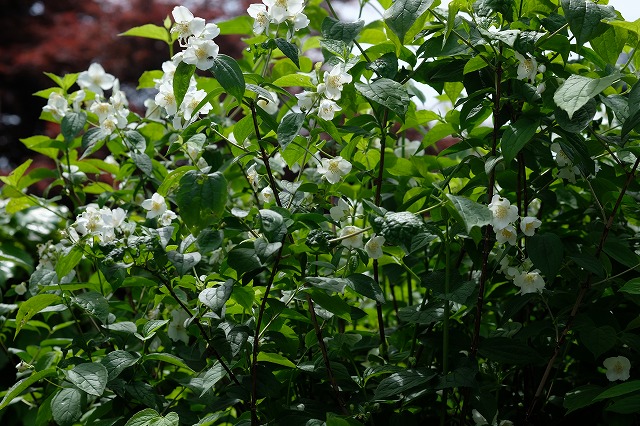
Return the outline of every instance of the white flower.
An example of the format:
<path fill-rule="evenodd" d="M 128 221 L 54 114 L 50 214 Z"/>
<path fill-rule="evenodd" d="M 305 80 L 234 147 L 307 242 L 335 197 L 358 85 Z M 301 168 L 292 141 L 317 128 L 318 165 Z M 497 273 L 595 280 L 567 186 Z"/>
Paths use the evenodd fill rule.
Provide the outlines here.
<path fill-rule="evenodd" d="M 73 164 L 68 167 L 64 166 L 63 167 L 62 177 L 74 184 L 81 183 L 87 180 L 86 174 L 80 170 L 78 166 Z"/>
<path fill-rule="evenodd" d="M 615 357 L 610 357 L 605 359 L 603 363 L 605 368 L 607 368 L 606 374 L 608 381 L 613 381 L 620 380 L 625 381 L 630 378 L 630 369 L 631 365 L 629 359 L 623 356 L 619 356 Z"/>
<path fill-rule="evenodd" d="M 112 88 L 116 78 L 113 75 L 106 73 L 103 67 L 97 63 L 92 63 L 88 69 L 88 70 L 80 73 L 77 80 L 77 84 L 83 89 L 87 89 L 97 94 L 102 95 L 104 90 L 108 90 Z"/>
<path fill-rule="evenodd" d="M 310 111 L 313 107 L 319 95 L 315 92 L 307 91 L 306 90 L 301 93 L 295 95 L 298 99 L 298 105 L 301 111 L 306 112 Z"/>
<path fill-rule="evenodd" d="M 554 156 L 555 160 L 559 167 L 572 166 L 572 162 L 563 150 L 558 142 L 553 142 L 550 147 L 551 151 L 555 154 Z"/>
<path fill-rule="evenodd" d="M 337 222 L 342 222 L 340 221 L 346 220 L 351 212 L 351 207 L 344 199 L 340 198 L 337 203 L 337 205 L 330 208 L 330 215 L 333 220 Z"/>
<path fill-rule="evenodd" d="M 383 252 L 382 247 L 385 242 L 385 238 L 382 236 L 374 236 L 365 244 L 365 250 L 370 258 L 374 259 L 378 259 L 383 256 Z"/>
<path fill-rule="evenodd" d="M 480 426 L 489 425 L 485 417 L 480 414 L 478 410 L 474 409 L 472 411 L 472 418 L 476 426 Z"/>
<path fill-rule="evenodd" d="M 162 213 L 162 214 L 158 220 L 158 223 L 162 226 L 168 226 L 171 224 L 172 220 L 177 218 L 177 215 L 171 210 L 166 210 L 166 211 Z"/>
<path fill-rule="evenodd" d="M 318 116 L 323 119 L 328 121 L 333 119 L 336 112 L 342 109 L 334 101 L 327 99 L 321 99 L 318 110 Z"/>
<path fill-rule="evenodd" d="M 264 33 L 268 27 L 270 18 L 265 5 L 263 4 L 252 4 L 248 7 L 247 11 L 250 17 L 254 18 L 253 30 L 254 34 L 258 35 Z"/>
<path fill-rule="evenodd" d="M 149 120 L 156 121 L 160 121 L 162 117 L 162 108 L 156 104 L 155 99 L 149 98 L 144 101 L 143 105 L 144 105 L 146 109 L 145 114 L 145 118 Z"/>
<path fill-rule="evenodd" d="M 256 103 L 268 114 L 272 115 L 278 112 L 279 108 L 278 96 L 275 92 L 269 91 L 270 96 L 271 94 L 271 99 L 265 98 L 260 97 Z"/>
<path fill-rule="evenodd" d="M 494 195 L 491 202 L 488 206 L 493 215 L 492 227 L 496 230 L 501 229 L 513 223 L 518 217 L 518 208 L 510 204 L 509 200 L 498 195 Z"/>
<path fill-rule="evenodd" d="M 204 30 L 197 36 L 200 38 L 208 40 L 211 40 L 216 37 L 220 34 L 220 30 L 218 26 L 214 23 L 207 23 L 204 28 Z"/>
<path fill-rule="evenodd" d="M 112 104 L 108 102 L 94 102 L 89 109 L 92 112 L 97 115 L 98 119 L 101 123 L 103 121 L 108 117 L 114 115 L 116 111 Z"/>
<path fill-rule="evenodd" d="M 86 92 L 84 90 L 80 90 L 76 92 L 74 97 L 73 98 L 73 109 L 74 111 L 79 113 L 81 110 L 81 106 L 86 96 Z"/>
<path fill-rule="evenodd" d="M 152 218 L 163 215 L 167 209 L 164 197 L 156 192 L 153 194 L 151 199 L 147 199 L 143 201 L 141 205 L 144 209 L 148 211 L 146 217 L 148 218 Z"/>
<path fill-rule="evenodd" d="M 294 30 L 295 31 L 305 28 L 310 24 L 310 21 L 307 16 L 303 13 L 300 13 L 293 18 Z"/>
<path fill-rule="evenodd" d="M 516 58 L 519 62 L 517 72 L 517 78 L 519 79 L 528 80 L 533 83 L 538 72 L 537 62 L 528 52 L 526 57 L 517 52 L 514 52 Z"/>
<path fill-rule="evenodd" d="M 508 225 L 503 228 L 495 230 L 496 234 L 496 239 L 499 244 L 503 244 L 507 242 L 511 245 L 516 245 L 516 238 L 517 234 L 515 229 L 512 225 Z"/>
<path fill-rule="evenodd" d="M 541 221 L 535 217 L 528 216 L 521 219 L 520 224 L 520 228 L 525 236 L 534 236 L 535 230 L 541 226 Z"/>
<path fill-rule="evenodd" d="M 69 106 L 67 101 L 65 97 L 56 92 L 52 92 L 49 96 L 47 105 L 43 107 L 43 111 L 51 113 L 55 120 L 60 121 L 66 114 L 69 110 Z"/>
<path fill-rule="evenodd" d="M 185 322 L 191 317 L 184 310 L 180 309 L 176 309 L 171 312 L 172 320 L 169 324 L 167 332 L 168 336 L 175 342 L 182 341 L 187 345 L 189 341 L 189 337 L 186 331 Z"/>
<path fill-rule="evenodd" d="M 557 169 L 559 170 L 556 176 L 561 179 L 566 179 L 570 181 L 572 183 L 576 183 L 576 175 L 580 175 L 580 169 L 576 166 L 568 166 Z"/>
<path fill-rule="evenodd" d="M 14 287 L 14 289 L 15 293 L 21 296 L 25 294 L 27 290 L 27 288 L 25 282 L 22 282 Z"/>
<path fill-rule="evenodd" d="M 540 292 L 544 289 L 545 285 L 544 278 L 540 275 L 540 271 L 538 269 L 529 272 L 523 271 L 518 273 L 514 278 L 514 284 L 521 289 L 517 294 L 524 294 Z"/>
<path fill-rule="evenodd" d="M 334 184 L 340 181 L 342 177 L 350 172 L 352 167 L 351 163 L 344 159 L 340 155 L 331 159 L 323 158 L 322 163 L 318 169 L 318 173 L 320 173 L 329 183 Z"/>
<path fill-rule="evenodd" d="M 194 112 L 197 106 L 203 101 L 207 94 L 204 90 L 191 90 L 186 93 L 180 109 L 185 120 L 190 121 L 193 117 Z M 212 110 L 212 105 L 207 102 L 197 111 L 197 114 L 207 114 Z"/>
<path fill-rule="evenodd" d="M 259 194 L 259 198 L 261 202 L 266 203 L 271 203 L 274 199 L 274 193 L 270 186 L 266 186 L 268 187 L 263 188 L 261 192 Z"/>
<path fill-rule="evenodd" d="M 363 248 L 363 240 L 362 229 L 358 227 L 354 226 L 346 226 L 340 230 L 339 237 L 347 237 L 341 240 L 342 245 L 348 248 Z"/>
<path fill-rule="evenodd" d="M 324 77 L 324 93 L 327 98 L 336 100 L 340 98 L 343 88 L 343 84 L 352 82 L 352 76 L 349 74 L 343 71 L 343 64 L 336 64 L 330 72 L 325 72 Z"/>
<path fill-rule="evenodd" d="M 288 19 L 295 19 L 296 15 L 302 12 L 304 6 L 303 4 L 303 0 L 263 0 L 263 2 L 267 7 L 272 23 L 279 24 Z"/>
<path fill-rule="evenodd" d="M 259 189 L 258 188 L 259 180 L 260 178 L 256 170 L 256 165 L 254 162 L 247 170 L 246 175 L 247 173 L 247 178 L 250 184 L 253 188 L 255 190 Z"/>
<path fill-rule="evenodd" d="M 214 61 L 218 54 L 219 50 L 219 46 L 211 40 L 203 39 L 191 39 L 186 50 L 184 51 L 183 58 L 183 62 L 194 65 L 201 70 L 209 70 L 213 65 Z"/>
<path fill-rule="evenodd" d="M 165 109 L 168 115 L 172 115 L 176 114 L 178 106 L 177 105 L 172 83 L 170 82 L 163 82 L 159 88 L 159 93 L 155 97 L 155 104 Z"/>
<path fill-rule="evenodd" d="M 179 40 L 181 46 L 185 46 L 186 42 L 189 37 L 200 35 L 205 27 L 205 20 L 202 18 L 195 18 L 193 14 L 184 6 L 177 6 L 172 10 L 172 15 L 175 21 L 175 24 L 171 30 L 171 33 L 177 33 Z"/>

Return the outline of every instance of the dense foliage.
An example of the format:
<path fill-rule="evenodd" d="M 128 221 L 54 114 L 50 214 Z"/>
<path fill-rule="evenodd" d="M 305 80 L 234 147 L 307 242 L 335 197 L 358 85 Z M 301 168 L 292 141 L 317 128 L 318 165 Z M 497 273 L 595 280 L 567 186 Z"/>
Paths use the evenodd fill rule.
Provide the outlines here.
<path fill-rule="evenodd" d="M 370 23 L 339 21 L 330 1 L 267 0 L 249 7 L 246 15 L 216 24 L 194 16 L 186 7 L 176 7 L 164 23 L 136 27 L 123 34 L 167 42 L 168 56 L 161 70 L 146 71 L 139 79 L 140 89 L 156 89 L 144 116 L 131 111 L 118 80 L 96 62 L 83 72 L 51 77 L 56 86 L 35 94 L 48 100 L 41 119 L 60 124 L 59 137 L 34 136 L 21 140 L 27 147 L 56 161 L 56 170 L 31 168 L 29 160 L 3 178 L 0 258 L 2 363 L 16 371 L 0 402 L 0 415 L 7 424 L 167 425 L 268 424 L 312 425 L 405 424 L 631 424 L 640 421 L 640 380 L 633 380 L 640 359 L 639 182 L 640 85 L 637 78 L 640 22 L 627 22 L 611 7 L 585 0 L 456 0 L 441 8 L 438 0 L 383 0 L 381 18 Z M 219 34 L 242 34 L 247 47 L 237 60 L 214 41 Z M 426 84 L 452 106 L 445 115 L 427 109 Z M 49 183 L 42 198 L 28 191 L 38 182 Z"/>

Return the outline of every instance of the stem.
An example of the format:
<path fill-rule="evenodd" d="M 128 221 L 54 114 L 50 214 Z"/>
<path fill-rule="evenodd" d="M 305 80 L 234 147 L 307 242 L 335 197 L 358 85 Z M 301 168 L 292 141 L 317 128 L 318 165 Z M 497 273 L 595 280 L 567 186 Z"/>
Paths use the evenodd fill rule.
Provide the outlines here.
<path fill-rule="evenodd" d="M 382 304 L 377 300 L 376 306 L 378 322 L 378 326 L 380 339 L 380 348 L 381 354 L 384 360 L 388 362 L 388 349 L 386 341 L 384 319 L 383 320 Z M 374 258 L 373 263 L 374 280 L 379 288 L 379 269 L 378 260 Z"/>
<path fill-rule="evenodd" d="M 449 370 L 449 340 L 450 336 L 449 332 L 450 322 L 450 301 L 444 300 L 443 327 L 442 366 L 443 376 L 446 376 Z M 450 290 L 451 278 L 450 251 L 449 230 L 449 224 L 447 221 L 447 225 L 445 228 L 445 279 L 444 288 L 445 294 L 449 294 Z M 440 420 L 440 425 L 443 426 L 446 424 L 448 405 L 448 388 L 444 388 L 442 395 L 442 408 Z"/>
<path fill-rule="evenodd" d="M 249 106 L 251 110 L 254 128 L 260 149 L 263 162 L 267 171 L 267 173 L 271 188 L 273 191 L 275 200 L 278 207 L 283 207 L 279 196 L 279 192 L 277 187 L 276 182 L 271 169 L 269 161 L 269 156 L 263 146 L 258 123 L 257 120 L 257 113 L 255 107 L 255 105 L 252 101 Z"/>
<path fill-rule="evenodd" d="M 527 411 L 525 420 L 529 422 L 544 390 L 546 384 L 549 378 L 555 362 L 561 352 L 567 337 L 572 328 L 576 316 L 584 298 L 587 292 L 591 287 L 592 272 L 589 272 L 586 277 L 579 291 L 566 324 L 557 341 L 552 355 L 548 362 L 533 399 Z M 629 186 L 634 179 L 638 167 L 640 163 L 640 157 L 635 162 L 631 171 L 627 176 L 627 180 L 622 188 L 602 233 L 599 244 L 595 253 L 595 257 L 599 258 L 600 256 L 618 210 Z"/>

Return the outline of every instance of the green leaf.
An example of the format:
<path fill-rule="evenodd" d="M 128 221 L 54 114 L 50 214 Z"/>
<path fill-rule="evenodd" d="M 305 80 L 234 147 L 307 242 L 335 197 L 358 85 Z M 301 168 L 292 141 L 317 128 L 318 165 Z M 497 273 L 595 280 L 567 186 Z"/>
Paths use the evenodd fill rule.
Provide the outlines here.
<path fill-rule="evenodd" d="M 95 362 L 76 365 L 73 369 L 68 372 L 67 376 L 69 380 L 80 389 L 91 395 L 100 397 L 104 392 L 108 379 L 108 372 L 106 368 L 103 364 Z"/>
<path fill-rule="evenodd" d="M 534 136 L 539 125 L 539 121 L 526 118 L 521 118 L 514 123 L 508 126 L 504 133 L 500 144 L 506 167 L 515 158 L 520 151 Z"/>
<path fill-rule="evenodd" d="M 620 78 L 618 73 L 601 78 L 595 79 L 578 75 L 571 75 L 556 91 L 553 98 L 557 106 L 567 112 L 570 119 L 574 116 L 572 115 L 588 102 L 592 98 L 608 87 Z"/>
<path fill-rule="evenodd" d="M 378 283 L 372 278 L 363 274 L 352 274 L 346 278 L 346 284 L 356 292 L 377 302 L 384 303 L 385 301 L 384 295 Z"/>
<path fill-rule="evenodd" d="M 640 278 L 633 278 L 625 283 L 618 291 L 620 292 L 624 292 L 630 294 L 637 295 L 635 294 L 640 294 Z"/>
<path fill-rule="evenodd" d="M 175 71 L 173 81 L 173 85 L 174 95 L 176 102 L 177 107 L 180 108 L 185 96 L 189 89 L 191 79 L 195 72 L 196 66 L 181 61 L 178 65 Z"/>
<path fill-rule="evenodd" d="M 176 203 L 180 209 L 180 214 L 184 222 L 191 230 L 194 235 L 197 235 L 200 230 L 207 228 L 211 225 L 218 222 L 222 216 L 226 204 L 227 196 L 227 182 L 222 173 L 216 172 L 209 174 L 204 174 L 195 170 L 189 170 L 180 178 L 180 182 L 175 197 Z"/>
<path fill-rule="evenodd" d="M 317 87 L 311 82 L 311 77 L 307 75 L 297 74 L 289 74 L 278 78 L 273 83 L 273 85 L 281 87 L 292 87 L 313 88 Z"/>
<path fill-rule="evenodd" d="M 441 303 L 430 303 L 423 307 L 420 305 L 415 305 L 403 307 L 398 310 L 398 316 L 400 320 L 410 323 L 425 324 L 429 324 L 443 320 L 444 309 Z"/>
<path fill-rule="evenodd" d="M 198 299 L 205 305 L 214 311 L 220 310 L 225 304 L 233 292 L 233 280 L 229 279 L 222 284 L 214 288 L 206 288 L 200 292 Z"/>
<path fill-rule="evenodd" d="M 305 120 L 306 114 L 293 112 L 284 116 L 277 129 L 277 136 L 278 142 L 282 150 L 284 151 L 300 132 Z"/>
<path fill-rule="evenodd" d="M 87 120 L 87 115 L 83 112 L 78 113 L 74 112 L 68 112 L 63 118 L 61 122 L 61 132 L 66 142 L 73 141 L 78 134 L 82 131 Z"/>
<path fill-rule="evenodd" d="M 603 326 L 601 327 L 590 327 L 586 328 L 580 332 L 580 339 L 584 345 L 593 355 L 595 360 L 598 358 L 604 353 L 614 347 L 617 341 L 616 330 L 610 326 Z"/>
<path fill-rule="evenodd" d="M 436 373 L 428 371 L 410 369 L 391 374 L 389 377 L 384 378 L 376 388 L 373 400 L 383 400 L 392 397 L 398 397 L 405 393 L 418 387 L 424 388 L 424 385 L 431 379 L 436 376 Z"/>
<path fill-rule="evenodd" d="M 640 390 L 640 380 L 632 380 L 634 381 L 627 382 L 613 386 L 598 394 L 593 400 L 595 402 L 628 394 L 629 393 L 635 392 Z"/>
<path fill-rule="evenodd" d="M 138 80 L 138 85 L 135 89 L 143 89 L 147 88 L 154 89 L 156 84 L 155 80 L 161 79 L 164 73 L 160 70 L 152 70 L 148 71 L 144 71 Z"/>
<path fill-rule="evenodd" d="M 450 200 L 466 229 L 468 233 L 471 232 L 472 228 L 476 226 L 481 227 L 491 223 L 493 217 L 491 212 L 487 206 L 473 201 L 465 197 L 447 194 L 448 199 Z"/>
<path fill-rule="evenodd" d="M 553 280 L 562 265 L 564 252 L 561 239 L 555 234 L 549 233 L 540 233 L 526 239 L 526 244 L 527 252 L 535 267 L 540 270 L 543 276 L 549 281 Z"/>
<path fill-rule="evenodd" d="M 628 32 L 626 29 L 618 27 L 612 27 L 607 29 L 604 33 L 592 39 L 590 43 L 594 51 L 607 63 L 614 66 L 616 64 L 628 38 Z"/>
<path fill-rule="evenodd" d="M 255 248 L 235 247 L 228 253 L 227 261 L 230 267 L 240 273 L 244 273 L 263 267 L 262 263 L 256 253 Z"/>
<path fill-rule="evenodd" d="M 625 414 L 631 414 L 640 412 L 640 395 L 635 395 L 620 399 L 615 401 L 610 405 L 606 407 L 606 411 L 611 411 L 616 413 Z"/>
<path fill-rule="evenodd" d="M 156 419 L 160 417 L 159 413 L 155 409 L 147 408 L 140 411 L 130 418 L 124 426 L 151 426 Z"/>
<path fill-rule="evenodd" d="M 367 65 L 367 68 L 373 70 L 377 74 L 382 77 L 393 79 L 396 75 L 398 71 L 398 58 L 394 52 L 388 52 L 372 62 Z"/>
<path fill-rule="evenodd" d="M 179 357 L 175 355 L 167 353 L 153 353 L 144 355 L 143 360 L 146 361 L 161 361 L 179 367 L 186 369 L 192 372 L 194 371 Z"/>
<path fill-rule="evenodd" d="M 260 352 L 258 355 L 257 360 L 261 362 L 268 362 L 272 363 L 291 368 L 296 368 L 295 364 L 285 357 L 277 353 L 265 352 Z"/>
<path fill-rule="evenodd" d="M 47 307 L 55 303 L 58 303 L 62 301 L 61 297 L 55 294 L 38 294 L 21 303 L 16 316 L 16 330 L 15 334 L 16 336 L 32 317 Z"/>
<path fill-rule="evenodd" d="M 298 49 L 297 46 L 289 42 L 282 38 L 277 38 L 274 40 L 276 45 L 283 53 L 287 57 L 292 60 L 296 67 L 300 68 L 298 53 Z"/>
<path fill-rule="evenodd" d="M 46 377 L 55 375 L 57 371 L 57 367 L 53 367 L 41 371 L 35 372 L 29 376 L 18 381 L 9 388 L 0 402 L 0 413 L 5 408 L 17 397 L 36 383 Z"/>
<path fill-rule="evenodd" d="M 261 231 L 268 241 L 273 242 L 282 242 L 287 232 L 287 228 L 282 215 L 272 210 L 266 209 L 262 209 L 259 211 L 260 225 Z"/>
<path fill-rule="evenodd" d="M 107 323 L 109 312 L 109 304 L 106 298 L 101 294 L 92 290 L 85 293 L 82 293 L 72 298 L 72 301 L 83 309 L 87 313 L 95 317 L 103 323 Z"/>
<path fill-rule="evenodd" d="M 353 42 L 363 28 L 364 26 L 364 21 L 360 20 L 355 22 L 343 22 L 331 17 L 326 17 L 323 21 L 321 30 L 323 38 L 342 41 L 347 44 Z"/>
<path fill-rule="evenodd" d="M 365 97 L 370 100 L 378 103 L 388 108 L 395 113 L 404 121 L 407 112 L 410 99 L 406 88 L 398 82 L 385 78 L 381 78 L 369 83 L 355 83 L 356 89 Z"/>
<path fill-rule="evenodd" d="M 199 377 L 191 378 L 190 385 L 194 386 L 200 390 L 200 395 L 201 397 L 219 381 L 227 375 L 226 371 L 221 363 L 217 363 Z"/>
<path fill-rule="evenodd" d="M 224 54 L 218 54 L 214 60 L 214 63 L 211 69 L 214 76 L 226 91 L 237 99 L 239 103 L 241 103 L 245 92 L 245 81 L 244 76 L 236 60 Z"/>
<path fill-rule="evenodd" d="M 166 325 L 170 320 L 148 320 L 144 325 L 141 331 L 143 337 L 147 338 L 151 337 L 156 334 L 154 333 Z"/>
<path fill-rule="evenodd" d="M 386 23 L 397 36 L 401 42 L 404 42 L 405 35 L 417 20 L 434 2 L 434 0 L 395 0 L 392 4 L 392 6 L 384 12 L 383 17 Z"/>
<path fill-rule="evenodd" d="M 134 365 L 138 362 L 139 358 L 126 350 L 116 350 L 109 353 L 101 360 L 101 364 L 104 365 L 108 373 L 108 381 L 110 381 L 117 377 L 125 369 Z"/>
<path fill-rule="evenodd" d="M 586 385 L 577 388 L 565 395 L 563 403 L 563 407 L 568 409 L 567 414 L 590 405 L 595 402 L 592 399 L 602 392 L 603 387 L 595 385 Z"/>
<path fill-rule="evenodd" d="M 561 3 L 569 28 L 576 38 L 578 48 L 595 37 L 605 32 L 607 28 L 606 24 L 600 21 L 609 18 L 618 18 L 615 9 L 611 6 L 599 5 L 590 0 L 562 0 Z"/>
<path fill-rule="evenodd" d="M 478 0 L 473 3 L 473 9 L 478 16 L 485 17 L 489 17 L 494 13 L 498 13 L 502 14 L 507 21 L 511 21 L 513 18 L 513 12 L 514 0 Z"/>
<path fill-rule="evenodd" d="M 90 155 L 101 148 L 105 141 L 105 135 L 103 131 L 100 127 L 90 128 L 87 132 L 85 132 L 82 138 L 82 148 L 85 150 L 80 158 L 83 159 Z"/>
<path fill-rule="evenodd" d="M 560 127 L 567 132 L 576 133 L 580 132 L 586 128 L 592 121 L 597 111 L 597 105 L 595 99 L 589 99 L 587 103 L 574 113 L 572 119 L 569 119 L 568 114 L 563 110 L 559 108 L 555 109 L 554 114 L 557 122 Z"/>
<path fill-rule="evenodd" d="M 502 337 L 485 338 L 480 342 L 478 352 L 492 361 L 505 364 L 518 365 L 537 364 L 545 361 L 534 348 L 521 341 L 510 338 Z"/>
<path fill-rule="evenodd" d="M 167 256 L 174 266 L 179 275 L 182 276 L 190 272 L 193 267 L 201 261 L 202 257 L 199 252 L 184 253 L 180 253 L 175 250 L 167 252 Z"/>
<path fill-rule="evenodd" d="M 33 161 L 32 159 L 28 159 L 23 163 L 19 166 L 14 169 L 8 176 L 0 176 L 0 180 L 8 185 L 13 186 L 19 189 L 23 189 L 23 187 L 20 183 L 25 173 L 31 165 Z"/>
<path fill-rule="evenodd" d="M 133 130 L 127 130 L 124 134 L 124 140 L 130 150 L 133 150 L 137 152 L 142 153 L 146 150 L 147 142 L 145 138 L 142 134 L 137 131 Z"/>
<path fill-rule="evenodd" d="M 171 36 L 167 29 L 156 25 L 150 24 L 140 26 L 132 28 L 118 35 L 123 36 L 134 36 L 153 39 L 169 42 Z"/>
<path fill-rule="evenodd" d="M 72 425 L 82 416 L 82 395 L 81 391 L 75 388 L 63 388 L 55 395 L 51 401 L 51 409 L 53 418 L 56 423 L 61 426 Z"/>
<path fill-rule="evenodd" d="M 151 177 L 153 173 L 153 166 L 151 158 L 145 153 L 139 153 L 131 150 L 130 154 L 131 158 L 136 166 L 147 176 Z"/>

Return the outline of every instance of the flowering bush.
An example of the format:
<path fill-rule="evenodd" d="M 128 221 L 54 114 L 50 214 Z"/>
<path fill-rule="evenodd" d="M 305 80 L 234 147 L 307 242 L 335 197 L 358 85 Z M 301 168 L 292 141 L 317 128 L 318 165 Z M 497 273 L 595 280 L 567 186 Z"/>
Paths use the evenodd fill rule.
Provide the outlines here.
<path fill-rule="evenodd" d="M 38 136 L 22 140 L 27 147 L 56 161 L 56 170 L 29 169 L 29 160 L 2 179 L 6 228 L 30 211 L 49 212 L 57 218 L 34 254 L 28 244 L 3 236 L 0 255 L 5 263 L 1 332 L 5 365 L 16 366 L 14 384 L 1 395 L 0 412 L 10 424 L 208 425 L 213 424 L 429 424 L 537 424 L 570 421 L 630 424 L 639 419 L 640 380 L 630 380 L 638 358 L 639 233 L 638 185 L 640 102 L 636 49 L 640 35 L 639 23 L 624 21 L 613 8 L 586 0 L 455 1 L 442 8 L 436 0 L 381 0 L 383 20 L 340 22 L 330 1 L 264 0 L 229 22 L 207 23 L 179 5 L 161 27 L 152 23 L 124 33 L 166 41 L 169 53 L 162 69 L 144 72 L 138 88 L 155 90 L 142 115 L 131 106 L 117 79 L 97 64 L 78 74 L 51 77 L 57 86 L 35 95 L 48 99 L 41 118 L 61 124 L 57 139 Z M 214 39 L 220 34 L 242 34 L 248 47 L 239 59 L 228 57 Z M 426 108 L 425 84 L 452 106 L 444 115 Z M 46 178 L 52 179 L 44 198 L 31 194 L 28 187 Z M 17 267 L 29 272 L 29 281 L 11 283 Z M 441 151 L 439 141 L 450 135 L 457 142 Z"/>

